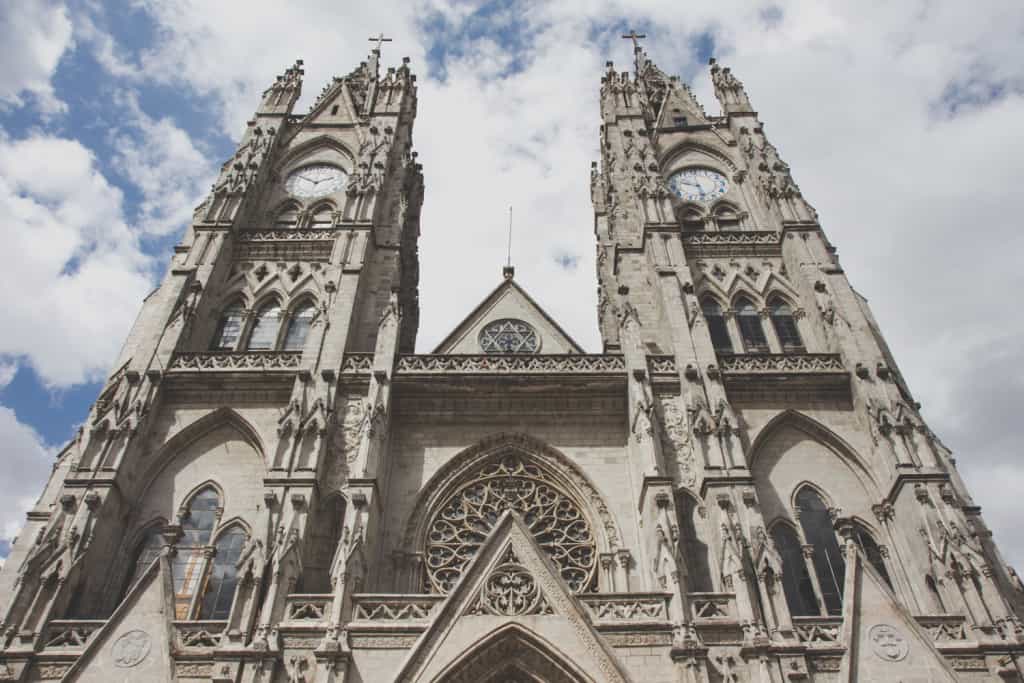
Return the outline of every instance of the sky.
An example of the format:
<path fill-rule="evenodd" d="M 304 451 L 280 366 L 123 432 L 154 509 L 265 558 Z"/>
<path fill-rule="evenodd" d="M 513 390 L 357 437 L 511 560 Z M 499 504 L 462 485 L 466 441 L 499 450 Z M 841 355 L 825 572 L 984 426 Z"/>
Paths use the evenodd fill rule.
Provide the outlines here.
<path fill-rule="evenodd" d="M 165 271 L 171 251 L 273 77 L 298 58 L 305 59 L 305 91 L 297 109 L 303 113 L 332 75 L 344 75 L 367 56 L 370 36 L 384 31 L 383 62 L 395 66 L 407 55 L 418 78 L 420 102 L 413 140 L 425 173 L 426 197 L 422 214 L 419 352 L 428 352 L 498 282 L 505 255 L 508 206 L 514 207 L 513 259 L 519 282 L 589 351 L 598 352 L 592 219 L 588 167 L 598 158 L 599 84 L 606 60 L 625 71 L 632 63 L 628 29 L 646 33 L 645 48 L 659 67 L 690 82 L 709 113 L 718 113 L 705 65 L 712 54 L 743 80 L 768 134 L 814 207 L 855 288 L 867 297 L 929 424 L 951 449 L 1007 560 L 1024 570 L 1024 537 L 1015 500 L 1024 488 L 1024 419 L 1024 318 L 1014 300 L 1024 290 L 1021 171 L 1024 164 L 1024 10 L 1019 0 L 860 2 L 809 0 L 559 0 L 555 2 L 420 0 L 253 2 L 0 0 L 0 238 L 5 246 L 0 286 L 0 467 L 0 563 L 59 452 L 84 420 L 141 304 Z"/>

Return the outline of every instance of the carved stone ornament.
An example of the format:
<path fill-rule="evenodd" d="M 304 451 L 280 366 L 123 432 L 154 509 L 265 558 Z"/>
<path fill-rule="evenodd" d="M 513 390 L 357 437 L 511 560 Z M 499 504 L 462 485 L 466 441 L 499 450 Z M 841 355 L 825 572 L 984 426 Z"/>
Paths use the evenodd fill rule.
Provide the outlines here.
<path fill-rule="evenodd" d="M 557 566 L 560 574 L 574 592 L 588 590 L 594 582 L 597 554 L 594 536 L 589 521 L 576 501 L 558 489 L 545 471 L 512 452 L 481 467 L 443 502 L 430 523 L 426 550 L 428 591 L 448 593 L 461 576 L 466 564 L 474 557 L 503 511 L 513 510 L 521 516 L 540 546 Z"/>
<path fill-rule="evenodd" d="M 509 547 L 500 564 L 494 568 L 486 580 L 479 595 L 470 609 L 470 614 L 490 614 L 500 616 L 518 616 L 532 614 L 551 614 L 552 611 L 530 571 L 521 564 L 513 549 Z"/>
<path fill-rule="evenodd" d="M 152 641 L 148 633 L 141 630 L 131 630 L 120 636 L 112 646 L 111 653 L 114 665 L 120 668 L 133 668 L 146 659 L 151 649 Z"/>
<path fill-rule="evenodd" d="M 906 658 L 909 652 L 909 645 L 901 631 L 894 627 L 886 624 L 877 624 L 868 630 L 868 639 L 875 655 L 884 661 L 895 662 L 900 661 Z"/>

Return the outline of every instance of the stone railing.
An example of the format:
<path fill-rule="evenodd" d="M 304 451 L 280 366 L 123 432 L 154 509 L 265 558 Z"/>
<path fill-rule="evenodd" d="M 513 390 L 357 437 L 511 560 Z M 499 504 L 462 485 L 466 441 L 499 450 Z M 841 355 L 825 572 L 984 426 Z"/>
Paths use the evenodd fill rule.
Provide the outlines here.
<path fill-rule="evenodd" d="M 838 354 L 738 354 L 736 355 L 724 355 L 719 358 L 721 369 L 724 373 L 735 375 L 755 375 L 774 374 L 779 375 L 822 374 L 841 374 L 847 372 Z"/>
<path fill-rule="evenodd" d="M 601 354 L 515 355 L 465 354 L 461 355 L 405 355 L 398 358 L 397 373 L 402 374 L 598 374 L 625 372 L 625 364 L 622 356 Z"/>
<path fill-rule="evenodd" d="M 928 632 L 935 644 L 958 643 L 970 640 L 968 633 L 965 618 L 959 615 L 924 615 L 915 617 L 917 621 L 924 630 Z"/>
<path fill-rule="evenodd" d="M 653 355 L 648 357 L 648 361 L 649 371 L 651 375 L 675 375 L 677 371 L 675 357 L 670 355 Z"/>
<path fill-rule="evenodd" d="M 202 621 L 177 621 L 173 623 L 177 648 L 184 649 L 190 648 L 195 649 L 218 647 L 228 622 L 217 620 L 204 620 Z"/>
<path fill-rule="evenodd" d="M 325 262 L 329 261 L 338 231 L 330 229 L 283 230 L 249 231 L 238 233 L 233 251 L 233 258 L 237 261 L 294 261 Z"/>
<path fill-rule="evenodd" d="M 343 358 L 342 369 L 342 374 L 354 374 L 369 373 L 372 369 L 374 353 L 346 353 Z"/>
<path fill-rule="evenodd" d="M 732 254 L 748 252 L 757 253 L 768 251 L 776 251 L 780 248 L 781 240 L 781 234 L 776 231 L 733 231 L 701 232 L 685 232 L 682 236 L 684 247 L 688 254 L 694 256 L 709 256 L 719 254 Z"/>
<path fill-rule="evenodd" d="M 793 617 L 794 630 L 798 640 L 809 647 L 842 647 L 842 633 L 843 621 L 842 617 Z"/>
<path fill-rule="evenodd" d="M 330 616 L 330 611 L 334 596 L 330 594 L 291 594 L 286 598 L 285 615 L 285 622 L 317 623 L 327 621 Z"/>
<path fill-rule="evenodd" d="M 737 613 L 735 603 L 735 595 L 731 593 L 690 592 L 688 596 L 692 617 L 696 621 L 720 619 L 721 620 L 737 620 Z"/>
<path fill-rule="evenodd" d="M 580 596 L 583 602 L 595 620 L 609 622 L 665 621 L 669 618 L 668 606 L 670 595 L 654 593 L 652 594 L 626 594 L 620 595 L 610 594 L 588 595 Z"/>
<path fill-rule="evenodd" d="M 172 372 L 257 372 L 279 370 L 296 371 L 300 366 L 302 352 L 284 351 L 245 351 L 243 352 L 198 352 L 176 353 L 172 358 L 168 369 Z"/>
<path fill-rule="evenodd" d="M 411 622 L 424 621 L 429 619 L 433 610 L 443 601 L 444 596 L 438 595 L 395 595 L 373 594 L 358 594 L 353 597 L 353 608 L 352 619 L 356 621 L 391 622 Z"/>
<path fill-rule="evenodd" d="M 45 649 L 49 651 L 75 651 L 84 649 L 97 631 L 105 625 L 106 620 L 52 620 L 47 624 L 42 641 Z"/>
<path fill-rule="evenodd" d="M 298 229 L 254 230 L 243 230 L 236 233 L 236 241 L 240 243 L 278 241 L 324 241 L 333 240 L 340 231 L 332 228 L 323 229 Z"/>

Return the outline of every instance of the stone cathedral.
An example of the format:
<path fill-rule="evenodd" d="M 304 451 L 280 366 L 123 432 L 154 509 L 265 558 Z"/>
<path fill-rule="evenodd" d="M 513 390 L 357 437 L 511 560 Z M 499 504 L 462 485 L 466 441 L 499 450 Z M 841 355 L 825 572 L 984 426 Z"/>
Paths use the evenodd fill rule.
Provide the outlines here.
<path fill-rule="evenodd" d="M 266 89 L 241 141 L 172 256 L 165 278 L 145 301 L 111 374 L 77 436 L 58 455 L 50 479 L 0 574 L 0 681 L 216 681 L 222 683 L 707 683 L 817 681 L 1020 681 L 1024 670 L 1024 584 L 1003 559 L 943 445 L 925 423 L 865 300 L 852 287 L 813 210 L 768 136 L 739 78 L 711 60 L 711 78 L 723 113 L 709 116 L 683 81 L 660 70 L 637 45 L 633 69 L 600 74 L 600 159 L 591 169 L 601 353 L 583 350 L 538 303 L 507 267 L 476 308 L 430 353 L 418 353 L 418 242 L 426 182 L 412 142 L 418 90 L 408 62 L 384 69 L 379 44 L 364 63 L 327 84 L 306 115 L 295 113 L 304 74 L 299 61 Z"/>

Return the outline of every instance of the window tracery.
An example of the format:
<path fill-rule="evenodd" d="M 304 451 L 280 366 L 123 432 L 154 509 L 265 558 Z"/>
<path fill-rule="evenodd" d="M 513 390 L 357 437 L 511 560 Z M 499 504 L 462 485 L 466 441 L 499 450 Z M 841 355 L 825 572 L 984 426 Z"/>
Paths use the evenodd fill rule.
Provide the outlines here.
<path fill-rule="evenodd" d="M 481 331 L 479 335 L 479 343 L 482 350 L 486 353 L 535 353 L 539 350 L 540 342 L 536 330 L 530 325 L 522 320 L 512 319 L 500 319 L 487 324 Z"/>
<path fill-rule="evenodd" d="M 474 557 L 503 512 L 511 510 L 519 514 L 537 542 L 558 568 L 560 574 L 574 592 L 589 590 L 595 582 L 596 545 L 590 522 L 577 501 L 560 489 L 555 481 L 541 468 L 515 453 L 509 453 L 480 466 L 443 501 L 428 525 L 426 548 L 427 590 L 446 594 L 456 584 L 470 560 Z"/>
<path fill-rule="evenodd" d="M 186 620 L 195 618 L 220 620 L 228 618 L 237 585 L 237 563 L 247 538 L 247 532 L 239 523 L 233 523 L 216 535 L 216 542 L 211 544 L 223 510 L 219 492 L 211 485 L 206 485 L 193 495 L 182 514 L 180 523 L 182 532 L 171 565 L 175 619 Z"/>

